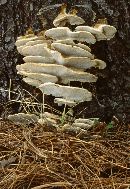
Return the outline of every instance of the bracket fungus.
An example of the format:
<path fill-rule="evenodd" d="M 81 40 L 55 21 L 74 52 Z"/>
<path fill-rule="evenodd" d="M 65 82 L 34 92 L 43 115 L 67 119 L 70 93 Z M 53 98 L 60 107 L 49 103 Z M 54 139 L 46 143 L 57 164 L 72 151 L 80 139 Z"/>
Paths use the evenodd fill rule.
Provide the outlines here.
<path fill-rule="evenodd" d="M 77 102 L 90 101 L 92 99 L 92 95 L 91 92 L 90 92 L 86 89 L 75 87 L 68 86 L 64 86 L 49 82 L 45 83 L 39 86 L 39 88 L 42 92 L 46 94 L 55 96 L 56 97 L 63 97 L 64 99 L 73 101 Z"/>
<path fill-rule="evenodd" d="M 53 23 L 55 27 L 63 26 L 67 23 L 69 23 L 71 25 L 79 25 L 85 23 L 85 21 L 80 17 L 76 15 L 77 11 L 75 9 L 70 12 L 71 13 L 66 13 L 66 6 L 65 4 L 61 7 L 61 11 L 59 15 L 54 19 Z"/>
<path fill-rule="evenodd" d="M 72 31 L 67 27 L 56 27 L 58 28 L 53 28 L 48 30 L 45 32 L 45 36 L 49 37 L 56 40 L 66 40 L 64 39 L 76 40 L 82 42 L 86 42 L 92 44 L 94 44 L 96 41 L 95 37 L 89 32 L 85 31 Z"/>
<path fill-rule="evenodd" d="M 91 73 L 85 72 L 85 69 L 89 69 L 95 67 L 100 69 L 104 69 L 106 67 L 106 63 L 102 60 L 96 59 L 91 52 L 91 48 L 86 44 L 93 44 L 97 41 L 104 40 L 108 40 L 115 36 L 116 28 L 112 26 L 105 24 L 98 24 L 93 27 L 87 26 L 78 26 L 80 24 L 84 24 L 84 20 L 76 15 L 74 12 L 70 13 L 66 13 L 66 7 L 63 6 L 61 12 L 55 19 L 53 23 L 56 28 L 52 28 L 45 31 L 44 36 L 37 36 L 33 34 L 20 37 L 17 38 L 16 45 L 18 50 L 21 54 L 25 56 L 24 59 L 25 63 L 17 66 L 18 73 L 24 77 L 23 80 L 27 83 L 40 89 L 43 94 L 49 95 L 53 95 L 55 98 L 54 102 L 58 104 L 59 106 L 63 105 L 73 107 L 78 103 L 92 100 L 92 93 L 86 89 L 77 87 L 67 86 L 63 86 L 60 84 L 68 84 L 72 81 L 89 82 L 97 82 L 97 77 Z M 91 123 L 86 120 L 78 120 L 71 126 L 74 128 L 86 129 L 90 128 Z M 66 22 L 72 25 L 77 25 L 77 26 L 73 31 L 66 26 Z"/>
<path fill-rule="evenodd" d="M 52 42 L 52 46 L 51 44 L 52 48 L 53 48 L 64 55 L 68 56 L 72 56 L 79 57 L 77 56 L 84 57 L 88 57 L 92 59 L 94 59 L 94 55 L 93 55 L 88 51 L 80 47 L 76 46 L 68 45 L 60 43 L 58 43 L 54 42 L 53 44 Z"/>

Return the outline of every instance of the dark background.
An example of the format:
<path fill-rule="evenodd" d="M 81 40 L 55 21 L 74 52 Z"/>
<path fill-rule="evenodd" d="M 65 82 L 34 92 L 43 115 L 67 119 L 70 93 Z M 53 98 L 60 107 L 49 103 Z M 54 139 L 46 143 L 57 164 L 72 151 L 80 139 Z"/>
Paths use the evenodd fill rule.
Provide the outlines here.
<path fill-rule="evenodd" d="M 92 70 L 99 78 L 96 84 L 83 84 L 83 87 L 88 89 L 94 94 L 93 101 L 83 103 L 74 108 L 75 117 L 99 117 L 103 121 L 110 122 L 113 116 L 117 117 L 122 122 L 126 123 L 130 122 L 130 73 L 129 71 L 130 61 L 130 1 L 128 0 L 70 0 L 69 1 L 61 0 L 57 1 L 53 0 L 44 1 L 46 0 L 0 0 L 0 38 L 1 36 L 0 44 L 0 86 L 1 90 L 0 95 L 0 113 L 2 117 L 6 117 L 10 113 L 18 112 L 19 104 L 9 105 L 8 100 L 8 92 L 6 91 L 9 87 L 10 80 L 11 78 L 12 85 L 11 90 L 16 91 L 26 89 L 35 94 L 35 89 L 23 82 L 21 77 L 16 73 L 16 65 L 23 63 L 22 56 L 18 54 L 15 46 L 15 42 L 18 36 L 24 35 L 27 29 L 31 27 L 35 33 L 39 32 L 43 29 L 40 17 L 37 14 L 42 7 L 44 8 L 43 15 L 47 21 L 46 29 L 52 27 L 52 22 L 58 13 L 59 9 L 55 7 L 46 8 L 49 5 L 53 5 L 63 3 L 68 3 L 68 9 L 75 7 L 78 9 L 78 15 L 82 17 L 86 21 L 85 25 L 93 25 L 98 19 L 107 18 L 108 24 L 116 27 L 117 31 L 116 36 L 109 41 L 101 41 L 91 46 L 93 54 L 98 58 L 103 60 L 107 63 L 107 67 L 103 70 Z M 73 83 L 74 86 L 81 85 L 80 83 Z M 11 96 L 13 98 L 18 98 L 16 94 Z M 96 12 L 96 17 L 94 21 L 94 15 Z"/>

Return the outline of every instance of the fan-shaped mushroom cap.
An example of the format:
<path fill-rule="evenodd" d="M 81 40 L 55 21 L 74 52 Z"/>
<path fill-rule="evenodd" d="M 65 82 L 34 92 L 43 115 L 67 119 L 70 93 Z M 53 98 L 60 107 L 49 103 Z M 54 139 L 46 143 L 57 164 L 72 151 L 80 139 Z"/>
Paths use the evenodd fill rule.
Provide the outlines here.
<path fill-rule="evenodd" d="M 93 127 L 92 126 L 92 125 L 85 123 L 74 123 L 73 122 L 72 127 L 77 127 L 82 129 L 87 130 Z"/>
<path fill-rule="evenodd" d="M 88 69 L 92 67 L 97 67 L 97 63 L 93 60 L 93 62 L 90 58 L 86 57 L 73 57 L 75 56 L 65 58 L 57 51 L 51 51 L 52 56 L 58 64 L 64 65 L 66 66 L 78 68 L 83 69 Z"/>
<path fill-rule="evenodd" d="M 77 31 L 84 31 L 89 32 L 94 35 L 97 40 L 98 41 L 102 40 L 106 40 L 108 38 L 102 33 L 103 32 L 99 30 L 99 29 L 88 26 L 78 26 L 74 29 Z"/>
<path fill-rule="evenodd" d="M 97 59 L 93 59 L 95 60 L 91 60 L 92 64 L 95 64 L 95 67 L 98 67 L 100 69 L 104 69 L 106 67 L 106 63 L 104 61 Z"/>
<path fill-rule="evenodd" d="M 94 125 L 95 121 L 98 121 L 98 118 L 92 118 L 88 119 L 78 118 L 80 119 L 76 119 L 75 122 L 76 123 L 86 123 L 90 125 Z"/>
<path fill-rule="evenodd" d="M 113 26 L 108 25 L 104 24 L 99 24 L 96 26 L 95 24 L 95 28 L 98 28 L 107 38 L 107 40 L 109 40 L 114 37 L 114 36 L 117 31 L 115 27 Z"/>
<path fill-rule="evenodd" d="M 75 42 L 74 44 L 74 41 L 70 39 L 65 39 L 63 40 L 57 40 L 54 42 L 58 43 L 62 43 L 63 44 L 76 46 L 88 51 L 91 52 L 91 50 L 88 46 L 81 43 L 76 44 Z"/>
<path fill-rule="evenodd" d="M 64 99 L 65 98 L 55 98 L 54 101 L 54 103 L 57 103 L 59 107 L 60 106 L 61 106 L 65 104 L 69 106 L 70 107 L 72 107 L 76 105 L 76 102 Z"/>
<path fill-rule="evenodd" d="M 24 71 L 19 71 L 18 74 L 29 77 L 30 78 L 41 81 L 43 83 L 50 82 L 54 82 L 55 84 L 58 80 L 59 79 L 55 76 L 47 74 L 41 73 L 31 73 Z"/>
<path fill-rule="evenodd" d="M 30 63 L 28 62 L 39 63 L 52 63 L 50 64 L 54 63 L 55 65 L 55 60 L 51 57 L 35 56 L 27 56 L 23 58 L 24 61 Z"/>
<path fill-rule="evenodd" d="M 79 43 L 75 45 L 89 52 L 91 52 L 91 50 L 88 46 L 81 43 Z"/>
<path fill-rule="evenodd" d="M 30 85 L 35 86 L 37 89 L 42 83 L 42 82 L 36 79 L 31 79 L 33 78 L 25 77 L 27 78 L 23 78 L 23 81 Z"/>
<path fill-rule="evenodd" d="M 57 40 L 54 42 L 59 43 L 70 45 L 76 45 L 72 39 L 65 39 L 61 40 Z"/>
<path fill-rule="evenodd" d="M 63 54 L 69 56 L 71 56 L 80 57 L 78 56 L 83 57 L 90 57 L 88 58 L 94 59 L 94 56 L 89 52 L 79 47 L 70 45 L 63 44 L 54 42 L 51 46 L 58 51 Z"/>
<path fill-rule="evenodd" d="M 40 84 L 39 88 L 42 92 L 48 95 L 52 95 L 56 97 L 61 97 L 67 100 L 78 102 L 88 101 L 92 100 L 92 96 L 91 92 L 90 92 L 86 89 L 74 87 L 66 86 L 62 86 L 57 84 L 51 83 L 45 83 L 41 85 Z"/>
<path fill-rule="evenodd" d="M 16 67 L 17 69 L 19 74 L 23 73 L 20 71 L 23 71 L 33 73 L 42 73 L 49 74 L 55 76 L 56 76 L 61 79 L 61 82 L 66 84 L 67 83 L 71 82 L 69 81 L 73 81 L 90 82 L 96 82 L 97 78 L 95 75 L 86 72 L 76 71 L 75 71 L 62 65 L 52 64 L 44 64 L 38 63 L 40 64 L 34 63 L 24 63 L 26 64 L 18 65 Z"/>
<path fill-rule="evenodd" d="M 50 49 L 44 46 L 46 45 L 43 44 L 36 44 L 38 45 L 28 46 L 22 49 L 22 54 L 25 56 L 39 56 L 50 57 L 51 56 L 50 51 Z"/>
<path fill-rule="evenodd" d="M 35 41 L 30 41 L 26 43 L 27 46 L 31 46 L 39 44 L 44 44 L 47 48 L 47 41 L 45 40 L 33 40 Z"/>
<path fill-rule="evenodd" d="M 28 46 L 25 45 L 17 47 L 17 51 L 22 55 L 23 55 L 23 51 L 22 53 L 23 48 L 27 47 Z"/>
<path fill-rule="evenodd" d="M 59 15 L 54 19 L 53 23 L 55 27 L 62 26 L 63 26 L 67 23 L 71 24 L 72 25 L 79 25 L 84 23 L 85 21 L 80 17 L 76 15 L 77 11 L 74 10 L 72 13 L 68 13 L 67 15 L 66 11 L 66 7 L 62 7 L 62 9 Z"/>
<path fill-rule="evenodd" d="M 65 39 L 68 37 L 68 33 L 72 31 L 67 27 L 58 27 L 56 28 L 52 28 L 45 31 L 45 36 L 49 37 L 53 39 L 62 39 L 60 40 Z"/>
<path fill-rule="evenodd" d="M 19 113 L 17 114 L 10 115 L 9 114 L 8 119 L 14 122 L 15 124 L 20 125 L 29 125 L 31 123 L 37 123 L 38 121 L 38 117 L 34 114 L 29 114 L 25 113 L 27 114 L 23 113 Z"/>
<path fill-rule="evenodd" d="M 65 27 L 60 27 L 56 28 L 53 28 L 46 31 L 45 34 L 46 36 L 52 38 L 52 39 L 61 40 L 68 39 L 80 41 L 86 41 L 88 43 L 94 44 L 96 41 L 95 37 L 89 32 L 83 31 L 72 32 L 69 28 Z"/>
<path fill-rule="evenodd" d="M 38 36 L 33 36 L 35 37 L 24 38 L 18 39 L 15 44 L 17 47 L 23 46 L 24 45 L 28 42 L 31 41 L 39 39 L 38 38 Z"/>

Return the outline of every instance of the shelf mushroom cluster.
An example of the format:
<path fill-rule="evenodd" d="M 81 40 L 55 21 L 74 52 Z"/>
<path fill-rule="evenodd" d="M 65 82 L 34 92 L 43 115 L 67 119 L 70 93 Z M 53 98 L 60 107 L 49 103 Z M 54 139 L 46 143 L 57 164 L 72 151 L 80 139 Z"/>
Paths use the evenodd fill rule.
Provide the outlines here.
<path fill-rule="evenodd" d="M 109 40 L 114 37 L 116 31 L 115 27 L 105 24 L 98 24 L 93 27 L 81 25 L 85 22 L 83 19 L 76 15 L 75 11 L 70 13 L 66 13 L 66 8 L 64 7 L 59 15 L 54 19 L 53 23 L 56 28 L 52 28 L 45 31 L 44 36 L 37 36 L 33 34 L 22 36 L 17 38 L 16 44 L 18 52 L 24 56 L 25 63 L 17 66 L 18 74 L 23 75 L 23 80 L 27 83 L 40 89 L 44 94 L 56 96 L 55 101 L 59 105 L 65 104 L 69 106 L 74 106 L 78 103 L 92 100 L 92 94 L 86 89 L 76 87 L 68 86 L 62 86 L 62 84 L 70 84 L 71 81 L 90 82 L 96 82 L 98 78 L 94 75 L 84 71 L 93 67 L 96 67 L 100 69 L 104 69 L 106 67 L 106 63 L 103 61 L 95 58 L 91 51 L 90 47 L 85 44 L 93 44 L 97 41 L 104 40 Z M 73 25 L 78 25 L 73 32 L 67 27 L 65 27 L 66 23 Z"/>

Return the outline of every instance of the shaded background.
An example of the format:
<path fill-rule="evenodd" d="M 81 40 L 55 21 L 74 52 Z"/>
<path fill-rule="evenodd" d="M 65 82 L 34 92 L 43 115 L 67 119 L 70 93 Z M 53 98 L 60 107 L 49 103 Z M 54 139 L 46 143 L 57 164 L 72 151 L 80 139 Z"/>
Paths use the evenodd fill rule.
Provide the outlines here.
<path fill-rule="evenodd" d="M 11 90 L 15 91 L 20 90 L 20 92 L 24 88 L 35 94 L 35 89 L 23 82 L 21 76 L 17 75 L 16 69 L 16 65 L 23 63 L 22 56 L 19 55 L 14 44 L 18 36 L 24 35 L 27 29 L 31 27 L 35 33 L 40 32 L 43 28 L 41 20 L 37 14 L 42 7 L 44 8 L 43 15 L 46 19 L 47 23 L 45 27 L 48 28 L 53 27 L 52 22 L 58 13 L 59 9 L 55 8 L 48 9 L 47 6 L 63 3 L 68 3 L 68 10 L 75 6 L 78 10 L 78 15 L 82 17 L 86 22 L 87 25 L 93 25 L 96 20 L 103 18 L 107 18 L 109 24 L 117 28 L 116 36 L 109 41 L 101 41 L 91 46 L 93 54 L 98 58 L 105 61 L 107 63 L 107 67 L 103 70 L 90 70 L 97 75 L 99 79 L 96 84 L 83 84 L 83 87 L 89 89 L 93 94 L 93 101 L 83 103 L 74 108 L 75 117 L 99 117 L 103 121 L 109 122 L 113 116 L 117 117 L 122 122 L 130 122 L 130 73 L 129 71 L 130 61 L 130 0 L 68 0 L 70 1 L 61 0 L 57 1 L 53 0 L 0 0 L 0 38 L 1 36 L 0 44 L 0 89 L 1 87 L 0 96 L 0 115 L 5 118 L 10 113 L 14 113 L 19 111 L 19 104 L 9 105 L 8 102 L 8 92 L 6 91 L 9 87 L 10 80 L 11 78 L 12 85 Z M 18 98 L 17 94 L 10 96 L 13 98 Z M 82 86 L 78 82 L 72 84 L 78 86 L 76 85 Z M 97 17 L 94 19 L 95 12 Z M 49 99 L 47 103 L 51 103 Z"/>

